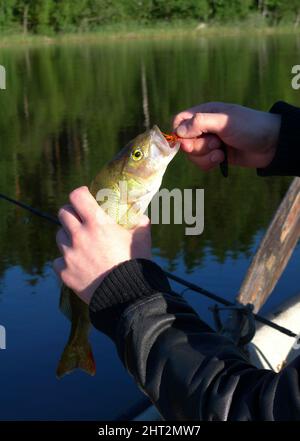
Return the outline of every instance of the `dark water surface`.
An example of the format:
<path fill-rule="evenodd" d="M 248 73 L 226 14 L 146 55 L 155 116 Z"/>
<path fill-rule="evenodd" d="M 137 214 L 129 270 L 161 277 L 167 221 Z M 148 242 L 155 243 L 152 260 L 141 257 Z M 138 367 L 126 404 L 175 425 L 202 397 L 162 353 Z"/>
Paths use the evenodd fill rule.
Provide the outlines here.
<path fill-rule="evenodd" d="M 169 131 L 172 114 L 189 106 L 209 100 L 229 101 L 266 110 L 279 98 L 300 105 L 300 92 L 291 88 L 291 66 L 299 62 L 300 36 L 250 38 L 218 38 L 153 42 L 120 42 L 97 45 L 0 49 L 0 63 L 7 68 L 7 90 L 0 92 L 0 191 L 56 215 L 58 207 L 66 202 L 68 193 L 77 186 L 89 183 L 103 165 L 126 142 L 144 129 L 146 115 L 142 107 L 147 94 L 150 121 Z M 58 309 L 59 286 L 51 268 L 51 260 L 57 256 L 55 241 L 55 227 L 0 200 L 0 324 L 6 327 L 8 349 L 0 351 L 0 419 L 113 419 L 140 401 L 142 396 L 120 363 L 112 343 L 103 335 L 93 332 L 92 337 L 98 371 L 93 379 L 79 372 L 57 381 L 55 375 L 56 365 L 68 335 L 70 325 Z M 255 171 L 230 170 L 230 178 L 226 181 L 218 171 L 205 175 L 188 162 L 182 154 L 178 154 L 163 181 L 166 188 L 203 188 L 205 192 L 205 231 L 200 237 L 185 237 L 184 226 L 154 226 L 153 231 L 153 245 L 156 259 L 165 268 L 187 278 L 229 299 L 234 299 L 256 247 L 291 180 L 287 178 L 257 178 Z M 298 292 L 300 287 L 300 251 L 298 247 L 265 310 Z M 208 322 L 212 323 L 208 300 L 187 291 L 186 296 Z"/>

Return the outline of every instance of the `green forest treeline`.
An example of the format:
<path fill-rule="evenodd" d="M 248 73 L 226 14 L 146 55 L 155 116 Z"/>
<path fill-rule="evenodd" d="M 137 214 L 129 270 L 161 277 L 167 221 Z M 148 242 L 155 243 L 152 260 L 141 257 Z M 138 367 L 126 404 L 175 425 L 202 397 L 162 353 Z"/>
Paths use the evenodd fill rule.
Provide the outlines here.
<path fill-rule="evenodd" d="M 0 32 L 28 32 L 40 34 L 50 33 L 86 31 L 96 30 L 106 24 L 135 22 L 143 25 L 159 22 L 182 20 L 193 20 L 201 22 L 231 23 L 255 17 L 255 24 L 260 21 L 268 25 L 276 25 L 282 23 L 291 23 L 296 26 L 300 24 L 300 0 L 168 0 L 0 0 Z"/>
<path fill-rule="evenodd" d="M 2 50 L 2 62 L 8 73 L 8 90 L 1 91 L 0 122 L 1 143 L 0 192 L 55 215 L 59 207 L 66 203 L 70 191 L 81 185 L 88 185 L 100 170 L 128 140 L 145 130 L 144 100 L 147 94 L 149 102 L 148 115 L 151 125 L 157 123 L 164 130 L 170 130 L 172 115 L 194 103 L 210 101 L 216 97 L 224 101 L 233 101 L 260 109 L 267 109 L 278 97 L 293 104 L 297 104 L 295 92 L 286 79 L 286 67 L 291 65 L 299 43 L 295 40 L 288 44 L 286 39 L 268 38 L 260 41 L 221 39 L 218 43 L 213 39 L 187 42 L 119 42 L 115 44 L 88 46 L 49 45 L 40 49 L 25 47 L 20 50 Z M 266 228 L 290 183 L 289 177 L 256 178 L 256 171 L 230 167 L 230 179 L 224 179 L 217 168 L 213 173 L 202 173 L 188 162 L 182 154 L 178 154 L 164 177 L 163 186 L 170 189 L 205 189 L 205 228 L 202 236 L 185 236 L 185 225 L 153 225 L 153 249 L 167 261 L 172 270 L 181 258 L 189 271 L 206 260 L 207 251 L 221 262 L 229 255 L 234 259 L 250 254 L 257 237 Z M 19 265 L 27 272 L 42 274 L 45 263 L 58 256 L 55 241 L 56 227 L 3 201 L 0 204 L 0 238 L 2 257 L 0 261 L 0 277 L 10 266 Z M 147 92 L 142 88 L 145 83 Z"/>

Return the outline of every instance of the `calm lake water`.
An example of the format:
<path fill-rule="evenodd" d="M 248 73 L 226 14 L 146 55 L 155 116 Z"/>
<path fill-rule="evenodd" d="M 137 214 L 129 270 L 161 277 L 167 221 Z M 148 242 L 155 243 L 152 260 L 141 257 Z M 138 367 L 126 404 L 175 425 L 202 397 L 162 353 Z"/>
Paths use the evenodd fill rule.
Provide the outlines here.
<path fill-rule="evenodd" d="M 0 63 L 7 69 L 7 90 L 0 92 L 0 191 L 55 215 L 73 188 L 90 182 L 103 164 L 130 139 L 143 130 L 148 117 L 164 130 L 169 130 L 171 118 L 176 112 L 198 103 L 213 100 L 229 101 L 266 110 L 279 98 L 300 106 L 300 92 L 291 88 L 291 66 L 299 63 L 300 36 L 223 38 L 143 42 L 137 41 L 72 46 L 0 49 Z M 0 419 L 114 419 L 145 399 L 120 363 L 114 347 L 107 337 L 93 330 L 92 339 L 97 365 L 97 375 L 92 379 L 79 371 L 58 381 L 55 376 L 56 365 L 69 333 L 69 324 L 58 308 L 59 284 L 51 268 L 51 262 L 58 254 L 55 244 L 56 227 L 0 200 L 0 324 L 6 327 L 8 349 L 0 351 Z M 230 176 L 226 181 L 218 171 L 205 174 L 188 162 L 182 154 L 178 154 L 165 176 L 165 188 L 203 188 L 205 192 L 205 232 L 199 237 L 185 237 L 184 226 L 153 226 L 153 244 L 156 261 L 165 268 L 229 299 L 234 299 L 255 250 L 274 212 L 290 183 L 290 178 L 258 178 L 253 170 L 230 170 Z M 298 247 L 264 311 L 300 291 L 300 251 Z M 208 322 L 212 323 L 209 302 L 198 294 L 187 292 L 186 297 Z M 148 116 L 144 111 L 146 94 L 148 98 Z M 178 292 L 182 287 L 174 286 Z"/>

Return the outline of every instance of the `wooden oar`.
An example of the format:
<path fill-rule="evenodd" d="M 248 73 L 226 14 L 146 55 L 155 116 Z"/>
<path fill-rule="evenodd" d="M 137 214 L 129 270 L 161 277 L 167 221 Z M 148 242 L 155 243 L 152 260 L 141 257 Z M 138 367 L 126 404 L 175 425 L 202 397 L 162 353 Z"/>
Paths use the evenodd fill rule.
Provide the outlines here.
<path fill-rule="evenodd" d="M 245 305 L 249 303 L 254 305 L 254 311 L 257 312 L 266 301 L 271 293 L 286 266 L 297 243 L 300 236 L 300 178 L 295 178 L 292 182 L 273 219 L 256 253 L 248 270 L 237 297 L 237 301 Z"/>

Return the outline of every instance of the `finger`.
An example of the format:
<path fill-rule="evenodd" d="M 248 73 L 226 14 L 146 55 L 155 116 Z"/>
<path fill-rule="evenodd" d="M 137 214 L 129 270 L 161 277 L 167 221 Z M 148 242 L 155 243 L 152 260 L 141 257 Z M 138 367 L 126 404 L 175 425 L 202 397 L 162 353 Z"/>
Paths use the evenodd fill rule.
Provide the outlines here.
<path fill-rule="evenodd" d="M 181 149 L 187 153 L 191 153 L 201 155 L 206 155 L 211 151 L 220 148 L 221 142 L 220 138 L 214 135 L 202 135 L 201 137 L 192 139 L 184 138 L 181 139 Z"/>
<path fill-rule="evenodd" d="M 228 123 L 228 115 L 221 113 L 196 113 L 191 119 L 184 121 L 177 127 L 176 131 L 178 136 L 184 138 L 193 138 L 198 136 L 204 133 L 213 133 L 221 136 Z"/>
<path fill-rule="evenodd" d="M 192 110 L 188 110 L 181 112 L 174 117 L 173 122 L 173 129 L 177 129 L 177 128 L 183 121 L 191 119 L 193 117 L 194 113 Z"/>
<path fill-rule="evenodd" d="M 80 219 L 76 213 L 71 205 L 65 205 L 60 209 L 58 213 L 58 217 L 63 227 L 67 232 L 71 234 L 79 228 L 82 224 L 82 223 Z"/>
<path fill-rule="evenodd" d="M 56 235 L 56 242 L 59 249 L 62 254 L 65 254 L 66 250 L 70 248 L 72 244 L 71 243 L 70 238 L 66 232 L 65 232 L 62 227 L 61 229 L 59 229 Z"/>
<path fill-rule="evenodd" d="M 207 171 L 215 167 L 221 163 L 225 158 L 225 156 L 222 150 L 216 150 L 204 156 L 202 156 L 189 154 L 188 157 L 193 163 L 202 169 L 202 170 Z"/>
<path fill-rule="evenodd" d="M 196 113 L 218 113 L 223 112 L 231 105 L 220 102 L 206 102 L 208 103 L 203 103 L 190 108 L 183 111 L 179 113 L 174 117 L 173 122 L 173 128 L 176 129 L 182 122 L 186 120 L 190 120 Z"/>
<path fill-rule="evenodd" d="M 82 222 L 89 222 L 94 220 L 99 207 L 97 202 L 93 196 L 92 196 L 87 187 L 81 187 L 74 190 L 70 193 L 69 197 L 71 204 L 77 215 L 78 215 Z"/>
<path fill-rule="evenodd" d="M 66 268 L 66 266 L 65 261 L 63 257 L 58 257 L 60 258 L 55 259 L 52 264 L 54 270 L 57 275 L 61 278 L 62 271 L 63 272 Z"/>

